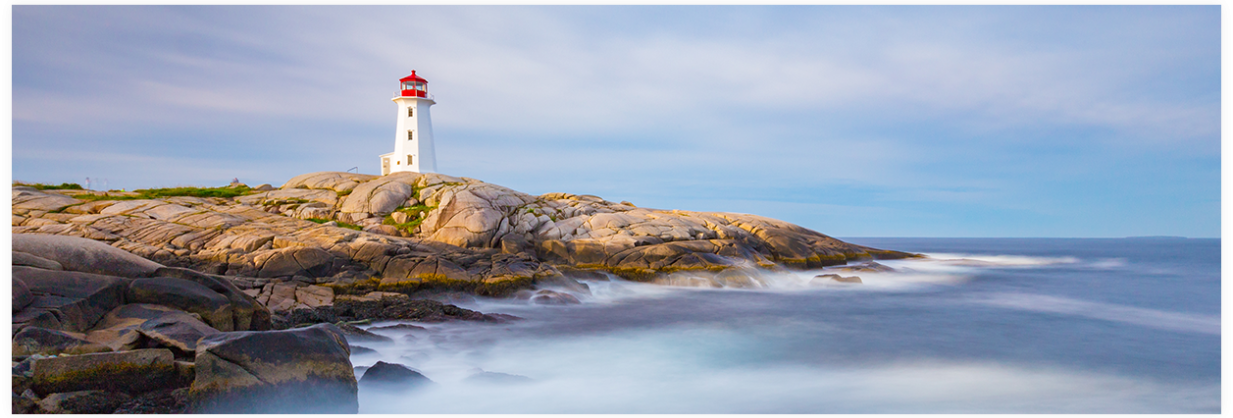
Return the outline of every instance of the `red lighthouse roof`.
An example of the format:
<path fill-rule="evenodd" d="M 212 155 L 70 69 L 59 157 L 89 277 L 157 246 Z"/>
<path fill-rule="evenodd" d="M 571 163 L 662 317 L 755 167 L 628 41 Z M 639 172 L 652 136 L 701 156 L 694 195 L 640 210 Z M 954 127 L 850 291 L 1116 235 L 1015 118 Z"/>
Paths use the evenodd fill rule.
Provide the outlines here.
<path fill-rule="evenodd" d="M 417 76 L 415 71 L 413 70 L 411 75 L 400 79 L 400 95 L 404 97 L 428 97 L 427 92 L 427 81 L 423 78 Z"/>
<path fill-rule="evenodd" d="M 416 75 L 416 71 L 414 69 L 410 75 L 401 79 L 398 81 L 403 82 L 417 81 L 420 82 L 427 83 L 426 80 Z"/>

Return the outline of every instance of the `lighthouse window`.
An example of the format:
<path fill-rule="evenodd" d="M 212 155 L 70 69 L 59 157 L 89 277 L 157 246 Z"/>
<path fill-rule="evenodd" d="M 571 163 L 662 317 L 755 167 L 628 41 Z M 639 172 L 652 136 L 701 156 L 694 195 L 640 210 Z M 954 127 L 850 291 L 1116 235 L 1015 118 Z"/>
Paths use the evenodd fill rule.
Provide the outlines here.
<path fill-rule="evenodd" d="M 407 140 L 409 140 L 409 141 L 414 139 L 413 130 L 411 130 L 407 131 L 408 135 L 407 136 Z"/>
<path fill-rule="evenodd" d="M 409 166 L 413 164 L 413 157 L 412 155 L 408 155 L 407 157 L 407 161 L 408 165 Z"/>
<path fill-rule="evenodd" d="M 411 108 L 408 108 L 407 117 L 412 117 L 414 116 L 413 111 L 415 109 Z"/>

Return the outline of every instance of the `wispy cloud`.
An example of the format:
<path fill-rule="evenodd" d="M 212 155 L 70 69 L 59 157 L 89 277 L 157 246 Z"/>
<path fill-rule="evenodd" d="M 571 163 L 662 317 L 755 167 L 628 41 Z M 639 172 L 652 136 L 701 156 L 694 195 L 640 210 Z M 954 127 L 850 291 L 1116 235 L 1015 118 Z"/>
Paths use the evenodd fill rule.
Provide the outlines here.
<path fill-rule="evenodd" d="M 850 184 L 895 191 L 901 205 L 938 201 L 1005 207 L 1061 199 L 1022 194 L 1040 182 L 1078 182 L 1089 188 L 1108 188 L 1099 170 L 1151 158 L 1219 166 L 1219 7 L 1050 7 L 64 7 L 17 6 L 14 11 L 14 147 L 45 141 L 72 145 L 78 136 L 135 138 L 125 152 L 138 152 L 139 138 L 162 137 L 159 156 L 190 157 L 203 138 L 226 136 L 268 149 L 302 150 L 306 144 L 339 143 L 348 159 L 386 151 L 395 80 L 414 68 L 427 77 L 440 105 L 432 109 L 442 167 L 454 174 L 517 179 L 514 187 L 550 189 L 579 171 L 639 188 L 682 177 L 728 193 L 751 184 L 797 184 L 803 189 L 840 192 Z M 15 148 L 14 173 L 35 173 L 38 169 Z M 297 160 L 298 167 L 332 166 L 324 152 L 319 160 Z M 1127 194 L 1107 202 L 1111 211 L 1136 198 Z M 1217 178 L 1195 177 L 1190 183 L 1219 185 Z M 1213 213 L 1203 223 L 1213 229 L 1220 217 Z"/>

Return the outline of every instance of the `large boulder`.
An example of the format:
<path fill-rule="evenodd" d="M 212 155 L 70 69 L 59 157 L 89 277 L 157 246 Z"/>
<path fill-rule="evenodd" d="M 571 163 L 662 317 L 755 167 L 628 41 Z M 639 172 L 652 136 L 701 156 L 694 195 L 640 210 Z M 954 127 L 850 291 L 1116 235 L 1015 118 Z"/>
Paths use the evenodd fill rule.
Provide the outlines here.
<path fill-rule="evenodd" d="M 434 382 L 422 374 L 403 365 L 394 363 L 387 363 L 379 360 L 375 365 L 367 368 L 359 382 L 359 387 L 366 390 L 371 389 L 396 390 L 408 389 L 433 384 Z"/>
<path fill-rule="evenodd" d="M 159 277 L 135 279 L 129 286 L 125 301 L 133 303 L 159 304 L 198 314 L 206 322 L 218 330 L 227 331 L 234 331 L 233 308 L 228 299 L 205 286 L 195 282 L 183 279 Z"/>
<path fill-rule="evenodd" d="M 81 354 L 111 351 L 110 347 L 88 341 L 84 334 L 36 327 L 25 327 L 18 331 L 12 338 L 12 356 L 27 356 L 36 354 L 47 355 L 55 355 L 63 353 L 72 354 Z"/>
<path fill-rule="evenodd" d="M 35 298 L 26 308 L 14 315 L 13 324 L 23 324 L 77 332 L 85 331 L 91 327 L 109 311 L 123 304 L 125 291 L 130 279 L 81 272 L 49 270 L 27 267 L 12 267 L 13 275 L 24 284 Z M 51 314 L 54 318 L 54 323 L 48 318 L 42 314 Z"/>
<path fill-rule="evenodd" d="M 184 353 L 195 353 L 198 341 L 203 337 L 216 334 L 220 332 L 189 314 L 177 311 L 173 311 L 168 313 L 145 321 L 136 329 L 140 334 L 162 346 L 175 349 Z"/>
<path fill-rule="evenodd" d="M 169 267 L 165 267 L 157 270 L 154 275 L 158 277 L 176 278 L 192 281 L 204 286 L 224 297 L 230 302 L 234 324 L 230 327 L 221 324 L 214 327 L 223 331 L 264 330 L 271 329 L 271 313 L 255 299 L 242 291 L 226 278 L 202 273 L 190 269 Z"/>
<path fill-rule="evenodd" d="M 330 324 L 318 324 L 310 327 L 268 332 L 228 332 L 207 336 L 198 341 L 196 359 L 196 376 L 190 391 L 193 412 L 202 413 L 358 413 L 357 384 L 349 358 L 350 352 L 342 331 Z"/>
<path fill-rule="evenodd" d="M 141 349 L 130 351 L 90 354 L 62 357 L 41 358 L 33 361 L 32 366 L 34 391 L 43 395 L 55 393 L 96 390 L 134 394 L 170 387 L 181 387 L 187 384 L 175 367 L 173 353 L 166 349 Z"/>
<path fill-rule="evenodd" d="M 117 351 L 134 349 L 145 345 L 149 341 L 140 330 L 143 324 L 149 321 L 167 316 L 188 315 L 183 312 L 166 306 L 150 304 L 127 304 L 116 308 L 109 312 L 92 328 L 86 334 L 86 339 L 91 342 L 105 345 Z"/>
<path fill-rule="evenodd" d="M 32 254 L 58 263 L 68 270 L 131 278 L 140 277 L 149 277 L 162 265 L 98 241 L 70 236 L 35 234 L 14 234 L 12 240 L 13 250 Z"/>
<path fill-rule="evenodd" d="M 421 226 L 423 233 L 434 240 L 464 247 L 490 247 L 500 245 L 500 239 L 496 236 L 503 222 L 508 225 L 506 218 L 518 208 L 534 201 L 535 197 L 492 184 L 481 183 L 463 185 L 443 191 L 440 195 L 438 208 L 427 215 Z"/>
<path fill-rule="evenodd" d="M 400 172 L 377 178 L 360 184 L 353 189 L 340 206 L 340 212 L 347 214 L 373 215 L 382 216 L 388 214 L 406 203 L 408 198 L 412 198 L 415 191 L 414 186 L 421 173 L 405 172 Z"/>

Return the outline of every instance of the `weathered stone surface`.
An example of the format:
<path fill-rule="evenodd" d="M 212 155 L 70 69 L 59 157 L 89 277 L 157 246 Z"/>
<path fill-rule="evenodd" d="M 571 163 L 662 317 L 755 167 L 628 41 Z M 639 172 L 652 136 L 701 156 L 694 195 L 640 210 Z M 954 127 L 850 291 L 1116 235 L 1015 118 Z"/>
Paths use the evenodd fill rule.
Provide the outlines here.
<path fill-rule="evenodd" d="M 148 277 L 162 265 L 103 243 L 88 239 L 66 236 L 35 234 L 14 234 L 12 240 L 14 250 L 28 253 L 57 262 L 66 270 L 124 277 Z"/>
<path fill-rule="evenodd" d="M 192 281 L 175 278 L 157 277 L 136 279 L 129 285 L 126 295 L 126 301 L 130 303 L 142 303 L 163 305 L 198 314 L 204 320 L 215 328 L 229 331 L 234 329 L 233 310 L 231 302 L 225 297 L 202 285 Z"/>
<path fill-rule="evenodd" d="M 71 271 L 46 270 L 28 267 L 12 267 L 14 277 L 24 283 L 36 299 L 14 318 L 14 323 L 21 323 L 23 318 L 33 319 L 40 311 L 51 312 L 59 324 L 55 326 L 32 324 L 33 325 L 75 332 L 81 332 L 91 327 L 108 312 L 123 303 L 125 290 L 129 280 L 123 278 Z"/>
<path fill-rule="evenodd" d="M 366 370 L 359 382 L 359 387 L 366 390 L 376 389 L 381 390 L 404 390 L 433 384 L 434 382 L 422 374 L 403 365 L 394 363 L 387 363 L 383 361 L 379 361 Z"/>
<path fill-rule="evenodd" d="M 162 346 L 176 349 L 185 353 L 195 353 L 197 342 L 202 337 L 216 334 L 220 332 L 185 312 L 171 312 L 143 322 L 137 329 L 138 332 Z"/>
<path fill-rule="evenodd" d="M 177 414 L 187 412 L 187 388 L 175 388 L 158 390 L 144 393 L 120 405 L 113 413 L 118 414 Z"/>
<path fill-rule="evenodd" d="M 328 207 L 332 207 L 337 203 L 338 199 L 337 193 L 331 190 L 319 190 L 297 189 L 288 189 L 274 190 L 245 196 L 237 197 L 235 201 L 247 204 L 264 206 L 288 204 L 301 205 L 309 201 L 313 201 L 325 204 Z"/>
<path fill-rule="evenodd" d="M 182 382 L 174 367 L 172 351 L 164 349 L 142 349 L 130 351 L 89 354 L 64 357 L 55 357 L 38 359 L 32 362 L 33 387 L 36 392 L 44 394 L 90 390 L 97 390 L 134 394 L 162 388 L 183 386 L 188 382 Z"/>
<path fill-rule="evenodd" d="M 389 225 L 379 224 L 381 225 L 372 225 L 364 227 L 363 230 L 365 232 L 389 236 L 401 236 L 402 234 L 399 229 L 393 226 Z"/>
<path fill-rule="evenodd" d="M 349 345 L 352 357 L 353 356 L 367 354 L 376 354 L 377 352 L 376 350 L 369 348 L 352 344 Z"/>
<path fill-rule="evenodd" d="M 425 300 L 421 299 L 385 306 L 380 317 L 384 319 L 393 319 L 423 322 L 443 322 L 453 320 L 468 320 L 479 321 L 502 322 L 501 318 L 431 300 Z"/>
<path fill-rule="evenodd" d="M 23 328 L 12 337 L 12 356 L 27 356 L 35 354 L 47 355 L 68 354 L 81 354 L 112 351 L 109 347 L 87 341 L 84 334 L 30 326 Z"/>
<path fill-rule="evenodd" d="M 157 270 L 154 275 L 158 277 L 174 278 L 192 281 L 209 289 L 229 301 L 233 323 L 231 326 L 211 323 L 213 327 L 222 331 L 241 330 L 270 330 L 270 312 L 254 298 L 241 291 L 231 280 L 183 268 L 165 267 Z"/>
<path fill-rule="evenodd" d="M 221 333 L 202 338 L 197 345 L 196 376 L 190 391 L 194 412 L 205 413 L 356 413 L 358 409 L 357 385 L 349 358 L 349 348 L 341 331 L 333 325 L 321 324 L 309 327 L 282 331 Z"/>
<path fill-rule="evenodd" d="M 337 325 L 344 334 L 348 342 L 392 342 L 393 340 L 388 337 L 376 334 L 353 325 L 343 323 Z"/>
<path fill-rule="evenodd" d="M 414 184 L 421 174 L 409 172 L 398 172 L 369 181 L 355 187 L 339 207 L 341 212 L 350 214 L 354 213 L 373 214 L 379 216 L 384 216 L 405 203 L 414 192 Z"/>
<path fill-rule="evenodd" d="M 293 282 L 285 282 L 271 284 L 267 299 L 266 305 L 271 311 L 278 312 L 283 312 L 289 310 L 296 305 L 295 292 L 297 284 Z"/>
<path fill-rule="evenodd" d="M 334 297 L 334 290 L 328 287 L 313 285 L 295 288 L 295 298 L 297 302 L 302 303 L 307 306 L 313 308 L 332 304 Z"/>
<path fill-rule="evenodd" d="M 39 401 L 38 405 L 42 413 L 65 414 L 111 414 L 121 405 L 131 400 L 131 396 L 118 392 L 110 392 L 94 390 L 51 394 Z"/>
<path fill-rule="evenodd" d="M 91 329 L 86 334 L 86 339 L 92 342 L 105 345 L 117 351 L 134 349 L 146 344 L 146 336 L 140 332 L 141 326 L 148 321 L 170 316 L 175 317 L 186 313 L 166 306 L 151 304 L 126 304 L 109 312 Z"/>
<path fill-rule="evenodd" d="M 302 188 L 317 189 L 328 189 L 340 192 L 345 192 L 353 189 L 360 184 L 379 177 L 379 176 L 354 173 L 340 172 L 315 172 L 301 175 L 294 177 L 286 182 L 281 188 L 284 189 Z"/>
<path fill-rule="evenodd" d="M 12 205 L 14 209 L 14 213 L 21 212 L 35 211 L 50 212 L 81 203 L 81 200 L 58 194 L 48 193 L 33 189 L 22 189 L 14 188 L 13 192 Z"/>
<path fill-rule="evenodd" d="M 96 201 L 90 201 L 76 205 L 64 208 L 63 212 L 71 214 L 98 214 L 101 210 L 118 202 L 113 200 L 100 200 Z"/>
<path fill-rule="evenodd" d="M 60 263 L 28 253 L 20 251 L 12 251 L 12 261 L 14 266 L 26 266 L 52 270 L 64 270 Z"/>
<path fill-rule="evenodd" d="M 19 278 L 14 277 L 12 280 L 12 312 L 15 313 L 29 306 L 34 300 L 34 296 L 25 284 L 24 281 Z"/>
<path fill-rule="evenodd" d="M 313 277 L 331 274 L 336 256 L 322 249 L 313 247 L 297 247 L 277 250 L 267 256 L 261 266 L 257 277 L 286 277 L 296 275 L 306 275 Z"/>

